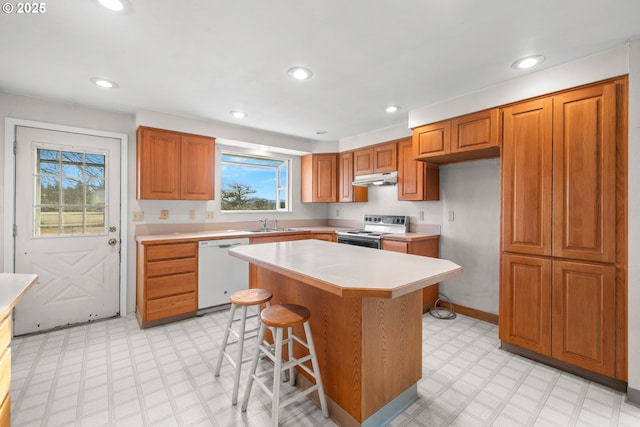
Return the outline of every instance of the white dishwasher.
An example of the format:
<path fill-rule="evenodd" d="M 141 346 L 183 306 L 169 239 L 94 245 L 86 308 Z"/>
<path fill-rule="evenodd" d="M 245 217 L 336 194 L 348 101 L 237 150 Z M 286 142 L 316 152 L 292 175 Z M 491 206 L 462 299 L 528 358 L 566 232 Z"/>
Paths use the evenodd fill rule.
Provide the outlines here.
<path fill-rule="evenodd" d="M 228 254 L 230 248 L 249 244 L 249 238 L 236 238 L 232 239 L 199 241 L 198 264 L 198 310 L 229 303 L 229 297 L 236 291 L 249 288 L 249 263 Z"/>

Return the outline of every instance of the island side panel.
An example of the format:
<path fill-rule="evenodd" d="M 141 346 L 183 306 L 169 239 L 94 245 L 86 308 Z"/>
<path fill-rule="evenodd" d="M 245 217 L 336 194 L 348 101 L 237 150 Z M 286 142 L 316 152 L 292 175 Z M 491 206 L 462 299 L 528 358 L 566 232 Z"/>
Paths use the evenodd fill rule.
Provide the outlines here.
<path fill-rule="evenodd" d="M 361 384 L 362 354 L 362 331 L 361 327 L 362 311 L 362 300 L 358 298 L 345 298 L 319 289 L 258 266 L 250 264 L 250 287 L 270 290 L 273 294 L 272 304 L 293 303 L 306 306 L 311 312 L 310 322 L 315 346 L 326 395 L 357 421 L 362 422 L 362 401 L 363 397 Z M 302 335 L 302 328 L 297 328 L 296 333 Z"/>
<path fill-rule="evenodd" d="M 363 353 L 362 378 L 362 418 L 367 419 L 385 405 L 419 381 L 422 375 L 422 289 L 393 299 L 367 298 L 362 300 L 362 349 Z"/>

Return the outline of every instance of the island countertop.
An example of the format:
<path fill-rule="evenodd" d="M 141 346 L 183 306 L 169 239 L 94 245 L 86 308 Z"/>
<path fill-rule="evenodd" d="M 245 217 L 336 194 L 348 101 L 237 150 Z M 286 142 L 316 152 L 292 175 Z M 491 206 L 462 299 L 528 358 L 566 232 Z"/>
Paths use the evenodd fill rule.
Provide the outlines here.
<path fill-rule="evenodd" d="M 448 260 L 393 252 L 316 240 L 300 240 L 244 246 L 230 249 L 229 253 L 234 256 L 286 276 L 299 280 L 333 294 L 344 297 L 395 298 L 462 274 L 462 267 Z"/>
<path fill-rule="evenodd" d="M 6 317 L 19 301 L 22 297 L 39 278 L 36 274 L 24 274 L 0 273 L 0 321 Z"/>

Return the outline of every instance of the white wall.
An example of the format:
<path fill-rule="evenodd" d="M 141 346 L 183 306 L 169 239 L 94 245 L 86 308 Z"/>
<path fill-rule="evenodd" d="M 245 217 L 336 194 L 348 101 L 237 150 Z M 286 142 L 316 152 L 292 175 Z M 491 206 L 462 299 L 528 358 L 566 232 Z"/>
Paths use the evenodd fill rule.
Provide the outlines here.
<path fill-rule="evenodd" d="M 453 303 L 498 315 L 498 306 L 500 238 L 500 164 L 498 159 L 491 159 L 441 166 L 440 173 L 442 208 L 441 245 L 441 257 L 455 262 L 463 267 L 464 271 L 462 276 L 442 283 L 440 289 Z M 453 211 L 453 221 L 450 221 L 449 213 Z"/>
<path fill-rule="evenodd" d="M 630 44 L 629 67 L 629 114 L 628 157 L 628 193 L 629 201 L 628 216 L 629 220 L 628 245 L 628 336 L 628 384 L 630 389 L 629 394 L 635 402 L 640 404 L 640 352 L 640 292 L 640 231 L 640 168 L 637 167 L 640 163 L 640 39 L 636 39 Z"/>

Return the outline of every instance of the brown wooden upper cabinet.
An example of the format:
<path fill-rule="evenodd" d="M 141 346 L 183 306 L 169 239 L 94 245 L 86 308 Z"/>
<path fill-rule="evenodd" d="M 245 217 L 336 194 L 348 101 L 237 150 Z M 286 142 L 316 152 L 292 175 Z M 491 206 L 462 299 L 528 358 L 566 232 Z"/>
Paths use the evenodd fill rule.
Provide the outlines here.
<path fill-rule="evenodd" d="M 301 158 L 301 202 L 314 202 L 329 203 L 338 201 L 337 181 L 338 175 L 337 169 L 338 157 L 337 153 L 312 154 L 306 155 Z"/>
<path fill-rule="evenodd" d="M 397 186 L 398 194 L 398 200 L 411 201 L 439 200 L 439 165 L 414 160 L 412 141 L 411 137 L 397 142 L 398 158 L 398 182 Z"/>
<path fill-rule="evenodd" d="M 354 152 L 351 151 L 339 153 L 339 170 L 338 201 L 341 202 L 368 202 L 368 187 L 355 187 L 352 185 L 354 178 Z"/>
<path fill-rule="evenodd" d="M 496 157 L 500 156 L 499 109 L 493 108 L 443 121 L 422 126 L 413 129 L 413 147 L 415 159 L 433 163 L 442 164 Z"/>
<path fill-rule="evenodd" d="M 354 175 L 362 175 L 376 173 L 397 171 L 397 146 L 395 142 L 389 142 L 367 147 L 354 151 Z"/>
<path fill-rule="evenodd" d="M 136 195 L 138 199 L 175 200 L 214 200 L 214 174 L 215 138 L 146 127 L 139 127 L 137 133 L 137 191 Z"/>
<path fill-rule="evenodd" d="M 570 91 L 551 97 L 516 104 L 503 110 L 504 133 L 502 168 L 503 249 L 507 251 L 601 262 L 615 262 L 616 216 L 616 84 L 612 83 Z"/>

